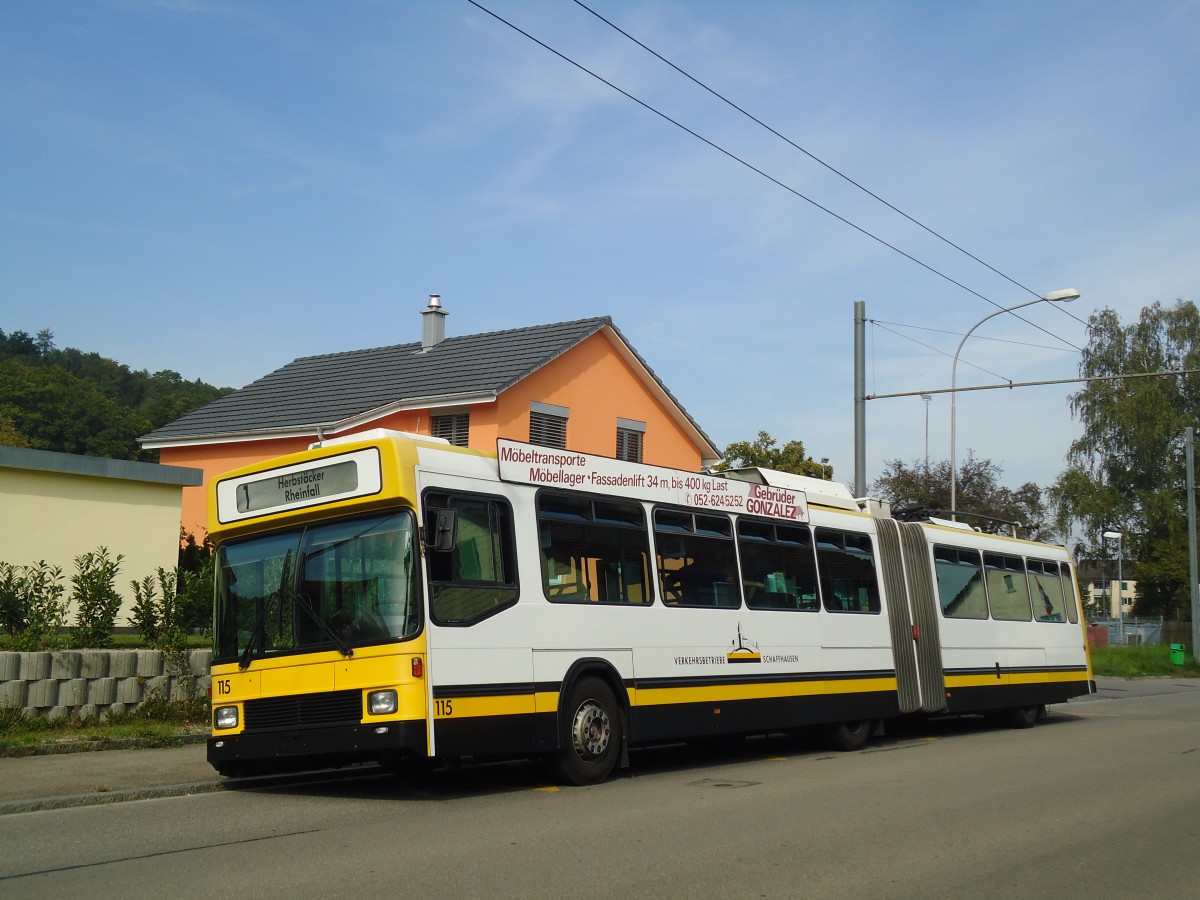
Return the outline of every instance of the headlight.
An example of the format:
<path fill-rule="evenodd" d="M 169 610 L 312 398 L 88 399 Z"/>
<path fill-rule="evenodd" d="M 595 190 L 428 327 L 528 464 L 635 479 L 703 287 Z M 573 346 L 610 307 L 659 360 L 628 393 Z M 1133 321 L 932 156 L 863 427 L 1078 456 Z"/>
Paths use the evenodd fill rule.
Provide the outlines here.
<path fill-rule="evenodd" d="M 398 707 L 398 698 L 396 690 L 381 690 L 368 693 L 368 709 L 370 715 L 384 715 L 396 713 Z"/>
<path fill-rule="evenodd" d="M 214 728 L 221 730 L 231 729 L 237 727 L 239 722 L 238 708 L 235 706 L 225 706 L 214 709 Z"/>

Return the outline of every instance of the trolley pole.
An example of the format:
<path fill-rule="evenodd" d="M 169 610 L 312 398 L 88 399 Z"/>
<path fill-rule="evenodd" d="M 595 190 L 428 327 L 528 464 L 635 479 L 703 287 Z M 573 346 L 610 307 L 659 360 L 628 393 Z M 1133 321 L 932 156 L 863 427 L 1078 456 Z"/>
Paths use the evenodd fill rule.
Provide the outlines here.
<path fill-rule="evenodd" d="M 865 450 L 865 411 L 866 407 L 865 384 L 865 301 L 854 301 L 854 308 L 854 493 L 857 498 L 865 497 L 867 492 L 865 481 L 866 475 Z"/>

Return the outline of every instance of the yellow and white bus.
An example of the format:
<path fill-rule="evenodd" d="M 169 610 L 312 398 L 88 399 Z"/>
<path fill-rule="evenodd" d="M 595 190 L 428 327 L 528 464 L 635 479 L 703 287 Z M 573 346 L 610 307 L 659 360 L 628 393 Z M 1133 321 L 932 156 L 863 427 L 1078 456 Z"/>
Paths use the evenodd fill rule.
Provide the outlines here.
<path fill-rule="evenodd" d="M 210 534 L 217 547 L 210 763 L 227 775 L 368 761 L 397 766 L 411 760 L 536 756 L 552 761 L 561 780 L 577 784 L 601 782 L 640 744 L 820 727 L 843 749 L 859 748 L 888 718 L 979 711 L 1028 727 L 1049 704 L 1094 690 L 1072 563 L 1062 547 L 979 533 L 951 522 L 901 522 L 831 482 L 755 468 L 709 476 L 501 440 L 494 455 L 465 449 L 425 436 L 379 431 L 315 444 L 310 450 L 226 473 L 210 486 Z"/>

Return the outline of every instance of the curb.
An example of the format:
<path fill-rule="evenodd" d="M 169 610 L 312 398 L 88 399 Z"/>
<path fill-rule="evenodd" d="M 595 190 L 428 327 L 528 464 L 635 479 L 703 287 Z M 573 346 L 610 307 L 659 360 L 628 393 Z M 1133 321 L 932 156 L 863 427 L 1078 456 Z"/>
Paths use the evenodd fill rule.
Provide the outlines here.
<path fill-rule="evenodd" d="M 224 782 L 213 781 L 188 784 L 171 785 L 148 788 L 133 788 L 111 791 L 11 801 L 0 803 L 0 816 L 11 814 L 111 804 L 146 799 L 154 799 L 212 793 L 229 789 Z"/>
<path fill-rule="evenodd" d="M 360 768 L 316 770 L 305 772 L 266 775 L 159 786 L 131 788 L 0 802 L 0 817 L 11 814 L 106 805 L 139 800 L 156 799 L 248 790 L 259 790 L 290 786 L 334 783 L 379 777 L 383 771 L 376 767 L 367 766 Z"/>
<path fill-rule="evenodd" d="M 110 750 L 147 749 L 168 748 L 203 743 L 207 740 L 209 733 L 205 731 L 197 734 L 183 734 L 153 738 L 131 738 L 104 740 L 47 742 L 23 746 L 0 747 L 0 758 L 20 758 L 66 754 L 82 752 L 97 752 Z"/>

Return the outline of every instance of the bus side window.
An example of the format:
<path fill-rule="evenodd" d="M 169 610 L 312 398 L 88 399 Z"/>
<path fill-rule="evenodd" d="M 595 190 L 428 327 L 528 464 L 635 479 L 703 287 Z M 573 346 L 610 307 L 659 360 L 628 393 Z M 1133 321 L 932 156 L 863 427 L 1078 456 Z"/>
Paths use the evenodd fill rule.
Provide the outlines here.
<path fill-rule="evenodd" d="M 944 617 L 984 620 L 988 618 L 988 607 L 984 588 L 981 556 L 978 550 L 937 545 L 934 548 L 935 567 L 938 592 Z"/>
<path fill-rule="evenodd" d="M 741 606 L 740 585 L 737 578 L 736 554 L 731 521 L 725 516 L 701 514 L 665 509 L 655 510 L 655 540 L 661 592 L 665 603 L 674 606 L 697 606 L 735 608 Z"/>
<path fill-rule="evenodd" d="M 514 529 L 511 509 L 503 499 L 484 496 L 429 493 L 425 498 L 427 509 L 452 509 L 456 523 L 456 534 L 452 550 L 440 551 L 427 547 L 426 562 L 431 598 L 431 616 L 436 623 L 443 625 L 468 625 L 494 614 L 516 602 L 518 591 L 514 549 Z"/>
<path fill-rule="evenodd" d="M 1066 609 L 1069 622 L 1078 624 L 1079 606 L 1078 594 L 1070 565 L 1066 563 L 1059 563 L 1061 581 L 1066 595 Z"/>
<path fill-rule="evenodd" d="M 544 593 L 551 602 L 622 604 L 649 604 L 652 598 L 648 589 L 649 549 L 643 509 L 639 503 L 543 491 L 538 498 L 538 527 Z"/>
<path fill-rule="evenodd" d="M 1023 559 L 1019 557 L 987 552 L 984 556 L 984 563 L 989 606 L 993 620 L 1028 621 L 1032 618 L 1028 579 Z"/>
<path fill-rule="evenodd" d="M 1060 579 L 1058 566 L 1055 562 L 1029 559 L 1027 565 L 1036 619 L 1045 622 L 1067 622 L 1063 585 Z"/>
<path fill-rule="evenodd" d="M 738 523 L 738 548 L 741 561 L 743 586 L 747 604 L 750 608 L 816 611 L 819 607 L 816 567 L 812 537 L 808 528 L 741 519 Z"/>
<path fill-rule="evenodd" d="M 835 612 L 878 613 L 882 610 L 872 542 L 869 535 L 826 528 L 816 528 L 818 566 L 825 610 Z"/>

